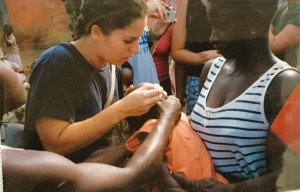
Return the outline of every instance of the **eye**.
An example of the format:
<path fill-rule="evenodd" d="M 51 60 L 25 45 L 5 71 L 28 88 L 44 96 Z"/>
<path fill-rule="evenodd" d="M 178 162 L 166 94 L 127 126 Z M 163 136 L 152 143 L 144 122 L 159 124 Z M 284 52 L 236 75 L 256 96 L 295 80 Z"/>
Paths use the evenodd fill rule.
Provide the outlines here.
<path fill-rule="evenodd" d="M 130 44 L 134 41 L 132 40 L 125 40 L 123 41 L 127 44 Z"/>

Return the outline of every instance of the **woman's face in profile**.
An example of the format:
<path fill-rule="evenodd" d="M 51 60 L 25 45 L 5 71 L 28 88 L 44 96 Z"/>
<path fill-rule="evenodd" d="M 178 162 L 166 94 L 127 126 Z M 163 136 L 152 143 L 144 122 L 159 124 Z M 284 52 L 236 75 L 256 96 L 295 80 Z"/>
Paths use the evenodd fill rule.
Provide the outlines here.
<path fill-rule="evenodd" d="M 260 6 L 255 4 L 255 0 L 253 0 L 253 3 L 243 4 L 242 1 L 239 4 L 237 1 L 233 2 L 229 0 L 224 0 L 224 2 L 214 2 L 208 1 L 207 8 L 207 12 L 208 18 L 213 28 L 211 37 L 211 41 L 215 44 L 215 49 L 227 59 L 234 57 L 232 54 L 239 52 L 244 48 L 238 44 L 242 44 L 250 40 L 258 38 L 265 38 L 267 34 L 267 30 L 269 26 L 268 13 L 269 15 L 272 8 L 268 8 L 264 5 Z M 266 9 L 269 12 L 265 12 Z"/>
<path fill-rule="evenodd" d="M 108 35 L 105 35 L 96 42 L 99 49 L 98 53 L 98 57 L 107 62 L 117 65 L 121 65 L 130 59 L 133 55 L 135 53 L 139 52 L 139 39 L 143 34 L 147 20 L 146 16 L 135 20 L 130 24 L 126 27 L 122 29 L 117 29 L 113 31 Z"/>
<path fill-rule="evenodd" d="M 269 28 L 270 22 L 277 9 L 276 4 L 270 2 L 270 0 L 265 0 L 266 2 L 259 0 L 244 0 L 247 1 L 243 3 L 243 0 L 225 0 L 221 2 L 218 0 L 209 0 L 207 6 L 207 12 L 208 18 L 213 28 L 213 32 L 211 38 L 212 41 L 232 41 L 268 37 L 266 32 Z"/>

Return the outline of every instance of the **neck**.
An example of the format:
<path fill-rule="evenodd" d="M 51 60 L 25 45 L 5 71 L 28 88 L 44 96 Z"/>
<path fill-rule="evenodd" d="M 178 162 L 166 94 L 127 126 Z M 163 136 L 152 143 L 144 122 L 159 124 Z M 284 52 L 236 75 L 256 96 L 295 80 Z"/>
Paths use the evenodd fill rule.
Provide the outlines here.
<path fill-rule="evenodd" d="M 75 47 L 81 54 L 90 64 L 90 65 L 96 69 L 100 70 L 104 68 L 107 62 L 97 56 L 96 52 L 93 50 L 96 50 L 92 47 L 94 47 L 94 43 L 88 38 L 90 37 L 81 37 L 81 38 L 75 41 L 71 42 Z"/>
<path fill-rule="evenodd" d="M 257 71 L 261 71 L 269 68 L 276 63 L 275 59 L 269 48 L 268 44 L 267 39 L 259 39 L 255 40 L 252 40 L 248 42 L 247 42 L 242 46 L 244 47 L 238 55 L 235 60 L 235 67 L 236 71 L 247 73 L 249 73 L 249 71 L 253 72 Z"/>

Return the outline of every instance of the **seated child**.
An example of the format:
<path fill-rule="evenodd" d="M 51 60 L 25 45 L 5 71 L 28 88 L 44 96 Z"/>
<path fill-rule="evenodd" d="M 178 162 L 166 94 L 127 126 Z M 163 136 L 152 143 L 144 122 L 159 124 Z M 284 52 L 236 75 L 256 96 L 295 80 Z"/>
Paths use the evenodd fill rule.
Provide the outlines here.
<path fill-rule="evenodd" d="M 192 128 L 185 114 L 181 113 L 181 118 L 176 126 L 171 133 L 169 140 L 169 143 L 165 149 L 165 161 L 167 166 L 170 171 L 181 174 L 189 178 L 194 179 L 210 178 L 226 184 L 229 182 L 219 174 L 215 172 L 212 160 L 201 139 Z M 127 149 L 132 152 L 135 152 L 147 136 L 152 130 L 157 122 L 159 115 L 156 105 L 150 109 L 150 111 L 142 116 L 134 117 L 130 117 L 126 119 L 129 125 L 129 134 L 135 132 L 134 134 L 127 139 L 125 145 Z M 134 74 L 131 66 L 127 67 L 125 63 L 122 67 L 122 76 L 124 91 L 132 84 Z"/>
<path fill-rule="evenodd" d="M 194 179 L 211 178 L 226 184 L 229 182 L 219 174 L 215 172 L 212 160 L 202 141 L 192 128 L 185 114 L 182 112 L 180 121 L 176 126 L 171 133 L 169 138 L 169 142 L 165 150 L 165 161 L 167 166 L 169 170 L 175 173 L 179 173 L 189 178 Z M 158 112 L 156 106 L 153 106 L 149 112 L 141 116 L 137 117 L 132 117 L 126 118 L 129 124 L 130 130 L 137 130 L 131 137 L 127 139 L 126 144 L 127 150 L 134 152 L 141 144 L 146 137 L 151 131 L 154 127 L 157 122 L 158 118 Z"/>

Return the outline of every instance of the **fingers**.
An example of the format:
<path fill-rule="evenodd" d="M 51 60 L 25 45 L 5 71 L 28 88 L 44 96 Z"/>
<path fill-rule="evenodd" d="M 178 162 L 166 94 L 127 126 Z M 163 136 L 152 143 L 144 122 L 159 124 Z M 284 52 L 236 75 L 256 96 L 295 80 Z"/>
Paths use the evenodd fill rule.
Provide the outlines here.
<path fill-rule="evenodd" d="M 26 90 L 29 90 L 30 88 L 30 84 L 28 82 L 24 82 L 24 84 L 23 85 Z"/>
<path fill-rule="evenodd" d="M 206 60 L 210 60 L 218 57 L 221 56 L 216 50 L 208 50 L 210 51 L 206 51 L 200 52 L 198 53 L 202 59 L 208 61 Z"/>
<path fill-rule="evenodd" d="M 128 111 L 127 115 L 134 116 L 141 115 L 145 113 L 150 110 L 150 108 L 156 104 L 160 101 L 164 101 L 168 98 L 167 94 L 160 85 L 156 84 L 146 83 L 145 83 L 137 85 L 131 86 L 126 90 L 124 100 L 125 98 L 125 103 L 124 101 L 125 106 L 129 106 L 130 104 L 130 107 L 125 107 Z M 173 108 L 174 110 L 176 106 L 174 102 L 173 101 Z"/>
<path fill-rule="evenodd" d="M 148 83 L 143 83 L 143 84 L 135 86 L 130 86 L 126 92 L 127 93 L 128 93 L 124 98 L 124 103 L 125 107 L 124 107 L 127 111 L 127 115 L 132 116 L 136 116 L 141 115 L 145 113 L 150 110 L 150 108 L 154 105 L 159 101 L 162 100 L 162 96 L 164 93 L 163 88 L 158 85 L 156 85 Z"/>
<path fill-rule="evenodd" d="M 143 84 L 136 85 L 134 86 L 132 85 L 126 90 L 125 95 L 128 95 L 134 92 L 137 93 L 141 93 L 145 100 L 146 99 L 154 98 L 154 99 L 156 102 L 163 99 L 167 96 L 167 94 L 160 85 L 156 84 L 147 83 L 143 83 Z"/>
<path fill-rule="evenodd" d="M 155 18 L 160 19 L 164 19 L 166 14 L 164 8 L 164 7 L 161 3 L 161 1 L 157 0 L 149 0 L 147 3 L 148 11 L 148 15 L 152 17 L 156 16 L 155 17 Z"/>
<path fill-rule="evenodd" d="M 195 184 L 193 180 L 188 179 L 185 177 L 181 175 L 176 173 L 172 173 L 172 175 L 173 177 L 180 186 L 185 189 L 193 191 L 191 190 L 194 188 L 194 184 Z"/>
<path fill-rule="evenodd" d="M 151 97 L 156 96 L 161 96 L 159 95 L 163 94 L 164 90 L 163 89 L 160 85 L 156 84 L 146 83 L 141 84 L 137 85 L 130 89 L 133 89 L 135 91 L 145 91 L 145 93 L 146 95 Z"/>
<path fill-rule="evenodd" d="M 130 85 L 126 90 L 124 94 L 124 96 L 128 95 L 130 93 L 134 90 L 134 86 L 132 85 Z"/>
<path fill-rule="evenodd" d="M 124 95 L 125 96 L 134 91 L 135 90 L 139 89 L 141 87 L 146 86 L 143 88 L 148 89 L 146 88 L 150 89 L 153 88 L 153 85 L 149 83 L 141 83 L 137 85 L 130 85 L 125 92 Z"/>

